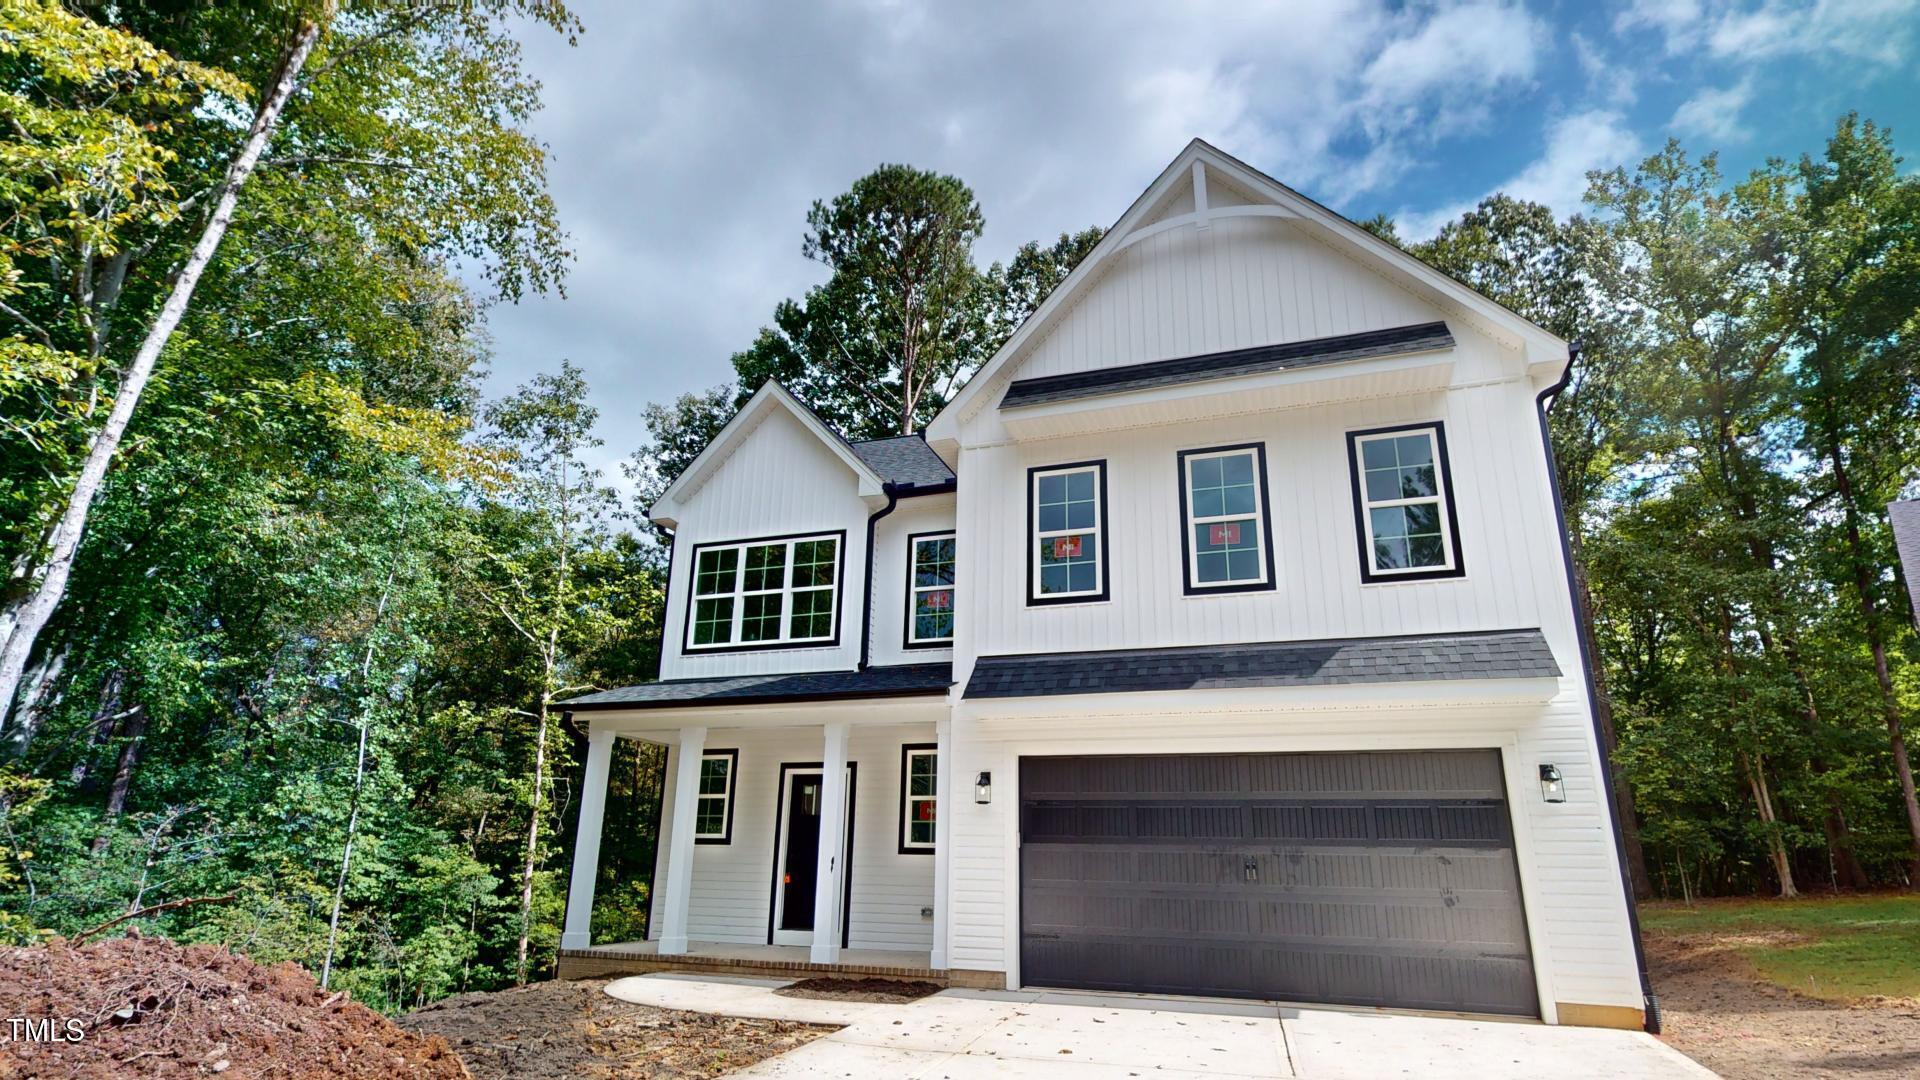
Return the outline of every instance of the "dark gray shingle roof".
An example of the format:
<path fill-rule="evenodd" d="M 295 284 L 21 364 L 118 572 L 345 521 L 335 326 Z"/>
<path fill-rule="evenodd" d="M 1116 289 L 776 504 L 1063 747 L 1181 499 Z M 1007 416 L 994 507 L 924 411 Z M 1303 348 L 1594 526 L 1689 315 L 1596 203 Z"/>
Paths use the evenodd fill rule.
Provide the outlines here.
<path fill-rule="evenodd" d="M 1920 627 L 1920 500 L 1891 503 L 1888 510 L 1895 537 L 1898 554 L 1906 581 L 1916 624 Z"/>
<path fill-rule="evenodd" d="M 1558 677 L 1562 673 L 1539 629 L 1087 652 L 980 657 L 963 695 L 969 699 L 1160 691 L 1475 679 Z"/>
<path fill-rule="evenodd" d="M 1002 409 L 1318 365 L 1450 348 L 1455 343 L 1444 321 L 1197 356 L 1012 381 L 999 404 Z"/>
<path fill-rule="evenodd" d="M 941 694 L 952 685 L 951 663 L 875 666 L 862 671 L 809 672 L 663 681 L 593 693 L 558 703 L 568 709 L 681 707 L 704 704 L 760 704 L 817 699 L 880 697 Z"/>
<path fill-rule="evenodd" d="M 848 443 L 854 454 L 887 482 L 918 487 L 935 486 L 954 482 L 955 475 L 919 434 Z"/>

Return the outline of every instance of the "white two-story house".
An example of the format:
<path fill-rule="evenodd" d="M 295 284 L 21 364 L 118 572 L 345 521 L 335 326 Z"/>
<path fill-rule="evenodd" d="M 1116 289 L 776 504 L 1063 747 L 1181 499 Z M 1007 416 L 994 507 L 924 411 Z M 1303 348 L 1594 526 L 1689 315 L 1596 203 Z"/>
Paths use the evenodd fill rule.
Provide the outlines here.
<path fill-rule="evenodd" d="M 849 443 L 776 384 L 764 385 L 649 512 L 674 535 L 660 680 L 569 702 L 590 746 L 562 955 L 562 974 L 659 968 L 915 973 L 963 986 L 1144 992 L 1537 1017 L 1548 1022 L 1641 1027 L 1647 1000 L 1600 751 L 1543 416 L 1570 365 L 1568 344 L 1226 154 L 1194 141 L 1126 212 L 1104 239 L 920 436 Z M 668 761 L 648 942 L 591 942 L 589 926 L 609 756 L 616 737 L 665 743 Z"/>

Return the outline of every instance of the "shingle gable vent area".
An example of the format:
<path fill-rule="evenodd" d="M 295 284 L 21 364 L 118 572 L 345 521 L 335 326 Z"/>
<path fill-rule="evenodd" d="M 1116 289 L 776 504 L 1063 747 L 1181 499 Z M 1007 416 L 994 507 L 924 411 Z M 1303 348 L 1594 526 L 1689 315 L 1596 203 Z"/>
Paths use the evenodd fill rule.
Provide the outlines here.
<path fill-rule="evenodd" d="M 1001 400 L 1000 409 L 1011 409 L 1077 399 L 1309 367 L 1451 349 L 1456 343 L 1445 322 L 1434 322 L 1194 356 L 1012 381 Z"/>
<path fill-rule="evenodd" d="M 1558 678 L 1562 673 L 1538 628 L 1503 631 L 1021 655 L 982 656 L 977 662 L 963 695 L 968 699 L 1454 680 Z"/>

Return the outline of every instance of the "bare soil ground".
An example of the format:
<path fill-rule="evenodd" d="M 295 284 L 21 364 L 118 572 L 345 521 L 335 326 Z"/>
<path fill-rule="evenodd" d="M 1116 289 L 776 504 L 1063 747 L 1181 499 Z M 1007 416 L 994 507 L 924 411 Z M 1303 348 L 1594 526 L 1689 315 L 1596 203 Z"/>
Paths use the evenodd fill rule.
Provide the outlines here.
<path fill-rule="evenodd" d="M 94 1080 L 220 1076 L 282 1080 L 456 1080 L 469 1075 L 443 1040 L 414 1034 L 341 994 L 323 992 L 309 974 L 291 963 L 268 967 L 214 945 L 183 946 L 166 940 L 131 935 L 72 948 L 58 939 L 46 947 L 0 949 L 0 1017 L 55 1021 L 55 1033 L 66 1033 L 66 1020 L 78 1021 L 75 1040 L 36 1041 L 0 1025 L 0 1080 L 46 1077 Z"/>
<path fill-rule="evenodd" d="M 548 981 L 504 992 L 467 994 L 437 1002 L 399 1019 L 409 1030 L 446 1038 L 477 1080 L 552 1080 L 716 1077 L 797 1047 L 834 1029 L 782 1021 L 729 1018 L 640 1006 L 618 1001 L 602 992 L 607 980 Z"/>
<path fill-rule="evenodd" d="M 1740 943 L 1726 935 L 1673 936 L 1649 933 L 1646 944 L 1654 989 L 1662 1003 L 1664 1022 L 1663 1040 L 1730 1080 L 1774 1080 L 1778 1078 L 1908 1078 L 1920 1075 L 1920 1000 L 1877 998 L 1844 1005 L 1803 996 L 1761 980 L 1736 950 Z"/>
<path fill-rule="evenodd" d="M 934 982 L 869 978 L 823 978 L 805 979 L 775 990 L 775 994 L 795 997 L 887 1003 L 902 1003 L 919 999 L 941 991 L 943 987 Z"/>

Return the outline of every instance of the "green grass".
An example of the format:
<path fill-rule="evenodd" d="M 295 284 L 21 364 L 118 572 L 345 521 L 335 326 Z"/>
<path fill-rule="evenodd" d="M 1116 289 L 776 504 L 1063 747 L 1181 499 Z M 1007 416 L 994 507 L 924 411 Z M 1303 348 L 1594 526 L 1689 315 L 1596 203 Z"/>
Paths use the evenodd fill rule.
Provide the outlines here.
<path fill-rule="evenodd" d="M 1669 901 L 1641 905 L 1642 926 L 1651 934 L 1721 938 L 1729 949 L 1746 959 L 1764 979 L 1809 996 L 1842 1001 L 1874 996 L 1920 999 L 1920 896 L 1892 894 L 1830 898 L 1701 901 L 1691 907 Z"/>

